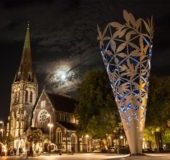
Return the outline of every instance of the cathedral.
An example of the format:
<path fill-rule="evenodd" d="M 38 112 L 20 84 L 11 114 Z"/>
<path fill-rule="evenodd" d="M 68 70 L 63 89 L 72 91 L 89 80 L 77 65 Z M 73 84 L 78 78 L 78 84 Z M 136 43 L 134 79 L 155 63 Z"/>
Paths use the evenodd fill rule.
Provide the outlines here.
<path fill-rule="evenodd" d="M 29 24 L 27 27 L 20 65 L 15 75 L 14 80 L 12 84 L 11 92 L 10 113 L 8 118 L 7 131 L 7 136 L 13 137 L 12 146 L 18 153 L 20 149 L 23 152 L 29 152 L 29 142 L 28 135 L 31 129 L 38 129 L 41 134 L 41 138 L 38 142 L 33 144 L 33 151 L 44 152 L 49 150 L 49 144 L 54 145 L 53 150 L 55 147 L 62 148 L 63 151 L 68 152 L 72 150 L 76 152 L 85 150 L 84 146 L 86 145 L 82 138 L 83 137 L 79 138 L 76 131 L 76 127 L 78 122 L 75 115 L 75 112 L 77 101 L 70 97 L 64 95 L 49 93 L 45 90 L 39 93 L 38 89 L 38 85 L 35 72 L 33 71 L 32 62 L 31 52 L 30 35 L 30 29 Z"/>

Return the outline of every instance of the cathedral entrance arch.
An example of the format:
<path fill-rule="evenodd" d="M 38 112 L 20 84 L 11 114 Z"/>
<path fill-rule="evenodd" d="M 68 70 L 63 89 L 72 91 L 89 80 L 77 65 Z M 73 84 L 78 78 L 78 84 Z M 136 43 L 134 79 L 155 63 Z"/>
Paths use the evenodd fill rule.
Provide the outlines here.
<path fill-rule="evenodd" d="M 71 133 L 71 151 L 73 152 L 77 152 L 77 136 L 74 132 L 72 135 Z"/>

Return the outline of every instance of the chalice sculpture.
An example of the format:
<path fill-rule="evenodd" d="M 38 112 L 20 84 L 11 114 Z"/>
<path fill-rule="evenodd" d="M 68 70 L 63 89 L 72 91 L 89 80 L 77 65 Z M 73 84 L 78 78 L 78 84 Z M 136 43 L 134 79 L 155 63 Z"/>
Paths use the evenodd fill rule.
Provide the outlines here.
<path fill-rule="evenodd" d="M 106 70 L 108 75 L 115 99 L 120 115 L 124 130 L 126 135 L 130 150 L 131 154 L 134 155 L 142 154 L 142 145 L 145 122 L 146 109 L 148 96 L 148 91 L 149 81 L 148 79 L 150 74 L 152 50 L 153 28 L 153 19 L 147 19 L 146 21 L 141 18 L 136 19 L 132 14 L 124 10 L 123 15 L 125 22 L 126 23 L 122 24 L 117 22 L 112 22 L 108 23 L 102 33 L 97 25 L 98 35 L 98 41 L 99 39 L 101 53 Z"/>

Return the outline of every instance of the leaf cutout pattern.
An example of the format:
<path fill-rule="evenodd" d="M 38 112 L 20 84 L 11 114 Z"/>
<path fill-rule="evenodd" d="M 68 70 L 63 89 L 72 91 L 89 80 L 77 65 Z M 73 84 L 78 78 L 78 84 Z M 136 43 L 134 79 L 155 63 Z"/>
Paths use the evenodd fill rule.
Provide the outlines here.
<path fill-rule="evenodd" d="M 141 19 L 139 18 L 136 22 L 136 27 L 135 25 L 137 31 L 141 25 Z"/>
<path fill-rule="evenodd" d="M 133 15 L 134 14 L 129 13 L 130 19 L 130 23 L 133 24 L 131 25 L 135 27 L 136 23 L 136 21 Z"/>
<path fill-rule="evenodd" d="M 114 39 L 118 37 L 120 33 L 119 29 L 118 31 L 117 31 L 113 34 L 112 39 Z"/>
<path fill-rule="evenodd" d="M 138 53 L 140 53 L 138 49 L 136 50 L 134 50 L 131 52 L 131 56 L 137 57 L 141 54 Z"/>
<path fill-rule="evenodd" d="M 123 10 L 123 16 L 126 22 L 129 24 L 130 18 L 129 13 L 125 10 Z"/>
<path fill-rule="evenodd" d="M 110 41 L 111 48 L 115 53 L 116 47 L 116 42 L 113 40 Z"/>
<path fill-rule="evenodd" d="M 103 38 L 102 34 L 98 25 L 97 26 L 98 35 L 97 40 L 99 40 L 100 44 L 100 47 L 104 46 L 103 45 Z"/>
<path fill-rule="evenodd" d="M 122 52 L 120 53 L 117 54 L 117 55 L 122 58 L 125 58 L 126 56 L 126 54 Z"/>
<path fill-rule="evenodd" d="M 139 47 L 134 43 L 129 42 L 129 46 L 130 46 L 135 49 L 139 49 Z"/>
<path fill-rule="evenodd" d="M 119 23 L 117 22 L 112 22 L 110 24 L 112 27 L 119 28 L 123 26 Z"/>
<path fill-rule="evenodd" d="M 118 36 L 120 37 L 118 38 L 120 38 L 124 36 L 126 31 L 127 31 L 127 28 L 121 31 L 120 32 Z"/>
<path fill-rule="evenodd" d="M 121 43 L 118 47 L 116 51 L 117 53 L 125 49 L 126 45 L 127 45 L 125 41 L 124 43 Z"/>
<path fill-rule="evenodd" d="M 102 34 L 98 26 L 97 28 L 98 32 L 98 39 L 100 43 L 101 53 L 109 78 L 112 90 L 123 122 L 129 126 L 133 120 L 137 121 L 141 120 L 145 121 L 146 105 L 148 94 L 148 82 L 151 64 L 150 64 L 152 49 L 153 27 L 153 18 L 149 19 L 146 21 L 140 18 L 136 19 L 132 14 L 124 10 L 123 15 L 125 22 L 124 24 L 117 22 L 108 23 Z"/>
<path fill-rule="evenodd" d="M 137 33 L 133 32 L 135 31 L 129 31 L 125 36 L 126 41 L 129 41 L 132 35 Z"/>

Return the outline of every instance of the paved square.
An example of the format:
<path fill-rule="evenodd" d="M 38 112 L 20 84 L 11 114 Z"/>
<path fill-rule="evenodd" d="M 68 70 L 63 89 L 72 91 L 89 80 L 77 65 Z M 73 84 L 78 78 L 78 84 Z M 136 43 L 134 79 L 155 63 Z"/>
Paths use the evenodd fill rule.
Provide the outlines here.
<path fill-rule="evenodd" d="M 4 156 L 0 158 L 0 160 L 170 160 L 170 154 L 146 154 L 146 156 L 133 156 L 129 157 L 129 155 L 123 155 L 111 154 L 93 153 L 77 153 L 73 155 L 69 154 L 64 154 L 60 155 L 54 154 L 56 155 L 44 155 L 33 157 L 28 157 L 28 158 L 24 156 L 17 157 L 17 156 L 6 157 Z"/>

